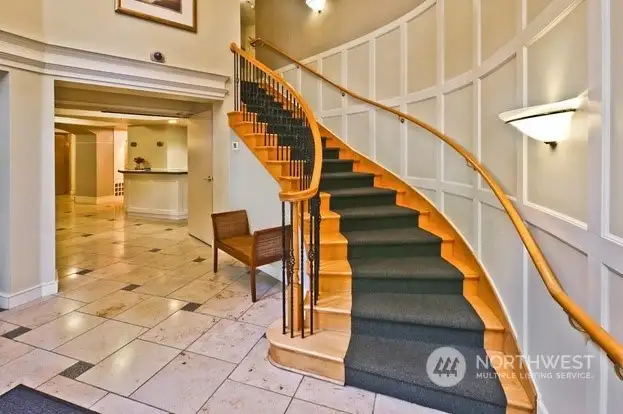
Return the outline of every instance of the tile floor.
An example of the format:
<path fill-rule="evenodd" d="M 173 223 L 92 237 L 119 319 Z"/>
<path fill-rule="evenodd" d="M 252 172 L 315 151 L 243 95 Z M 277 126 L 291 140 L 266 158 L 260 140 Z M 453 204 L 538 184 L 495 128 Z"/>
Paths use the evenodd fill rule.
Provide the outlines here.
<path fill-rule="evenodd" d="M 57 265 L 59 272 L 59 293 L 0 313 L 0 395 L 21 383 L 103 414 L 148 413 L 254 413 L 323 414 L 334 413 L 433 414 L 431 410 L 358 389 L 340 386 L 276 368 L 267 359 L 266 327 L 280 317 L 280 285 L 268 275 L 258 275 L 258 303 L 251 304 L 247 270 L 240 264 L 223 254 L 218 274 L 213 274 L 211 248 L 187 236 L 185 223 L 162 222 L 125 217 L 120 206 L 78 206 L 65 200 L 57 202 Z"/>

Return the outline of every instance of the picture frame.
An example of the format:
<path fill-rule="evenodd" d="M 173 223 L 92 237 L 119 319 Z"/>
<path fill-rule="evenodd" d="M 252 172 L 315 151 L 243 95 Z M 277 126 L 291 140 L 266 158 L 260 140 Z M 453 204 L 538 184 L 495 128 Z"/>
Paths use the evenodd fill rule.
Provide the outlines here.
<path fill-rule="evenodd" d="M 197 4 L 198 0 L 116 0 L 115 12 L 143 19 L 196 33 L 197 31 Z"/>

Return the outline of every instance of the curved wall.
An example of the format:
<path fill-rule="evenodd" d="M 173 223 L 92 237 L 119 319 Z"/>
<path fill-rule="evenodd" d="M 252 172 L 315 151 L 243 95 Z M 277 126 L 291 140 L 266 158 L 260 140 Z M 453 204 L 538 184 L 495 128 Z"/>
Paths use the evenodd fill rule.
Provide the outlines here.
<path fill-rule="evenodd" d="M 553 268 L 570 295 L 623 343 L 623 226 L 623 167 L 619 166 L 623 150 L 623 82 L 610 75 L 623 70 L 623 32 L 610 17 L 623 14 L 623 4 L 616 0 L 427 0 L 419 7 L 381 29 L 304 61 L 330 78 L 358 92 L 437 126 L 479 157 L 502 184 L 522 212 Z M 292 65 L 282 68 L 283 77 L 301 89 L 323 123 L 356 148 L 396 172 L 433 201 L 455 223 L 484 264 L 504 304 L 524 354 L 535 360 L 540 355 L 587 355 L 584 379 L 559 379 L 565 370 L 531 366 L 540 397 L 541 413 L 623 413 L 623 382 L 617 379 L 609 362 L 578 332 L 572 329 L 560 307 L 551 299 L 510 222 L 490 190 L 449 147 L 417 127 L 400 123 L 397 119 L 345 97 Z M 499 120 L 498 114 L 510 109 L 574 97 L 589 90 L 590 107 L 604 110 L 590 116 L 590 125 L 578 123 L 571 140 L 559 143 L 557 150 L 523 136 Z"/>

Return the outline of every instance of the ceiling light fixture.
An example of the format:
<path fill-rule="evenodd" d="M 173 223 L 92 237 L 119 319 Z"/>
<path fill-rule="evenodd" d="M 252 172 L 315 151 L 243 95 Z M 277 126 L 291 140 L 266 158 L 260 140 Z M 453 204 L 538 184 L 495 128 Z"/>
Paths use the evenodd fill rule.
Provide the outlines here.
<path fill-rule="evenodd" d="M 306 2 L 307 6 L 311 8 L 311 9 L 320 13 L 324 9 L 326 4 L 326 0 L 306 0 Z"/>
<path fill-rule="evenodd" d="M 546 143 L 552 148 L 556 148 L 558 142 L 566 140 L 570 137 L 572 120 L 574 113 L 580 108 L 582 101 L 580 97 L 563 101 L 541 105 L 533 106 L 505 112 L 499 115 L 500 119 L 506 123 L 512 125 L 524 134 L 536 140 Z"/>
<path fill-rule="evenodd" d="M 175 119 L 169 119 L 168 122 L 170 124 L 176 124 L 179 122 Z"/>

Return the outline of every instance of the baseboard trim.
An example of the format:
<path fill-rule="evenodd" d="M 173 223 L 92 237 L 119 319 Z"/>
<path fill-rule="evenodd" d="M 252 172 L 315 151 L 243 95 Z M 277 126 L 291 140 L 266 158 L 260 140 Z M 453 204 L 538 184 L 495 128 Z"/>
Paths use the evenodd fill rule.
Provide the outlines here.
<path fill-rule="evenodd" d="M 141 217 L 154 219 L 175 220 L 187 220 L 188 216 L 187 212 L 182 212 L 178 214 L 171 212 L 165 212 L 159 213 L 153 212 L 149 212 L 142 209 L 138 209 L 126 208 L 126 212 L 128 216 Z"/>
<path fill-rule="evenodd" d="M 12 294 L 8 294 L 0 291 L 0 307 L 4 309 L 11 309 L 37 299 L 54 294 L 58 293 L 58 280 L 49 282 Z"/>
<path fill-rule="evenodd" d="M 123 196 L 111 196 L 95 197 L 79 196 L 75 196 L 73 201 L 77 204 L 81 204 L 98 205 L 110 203 L 121 203 L 123 200 Z"/>

